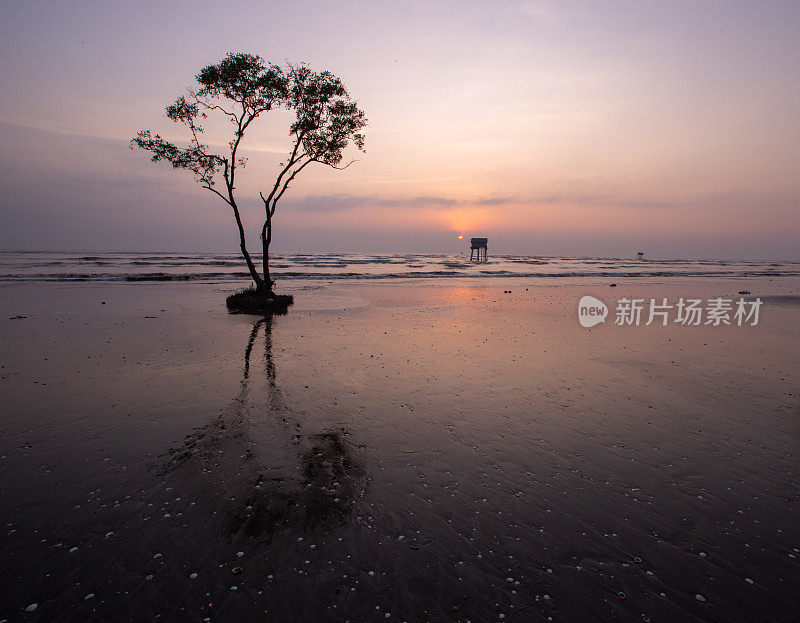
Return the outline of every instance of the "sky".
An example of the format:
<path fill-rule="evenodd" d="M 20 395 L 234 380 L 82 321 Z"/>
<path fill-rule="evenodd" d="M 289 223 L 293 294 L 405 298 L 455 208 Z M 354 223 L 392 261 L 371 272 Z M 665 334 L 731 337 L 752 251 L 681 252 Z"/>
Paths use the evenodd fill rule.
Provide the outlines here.
<path fill-rule="evenodd" d="M 164 116 L 164 107 L 190 87 L 197 72 L 232 51 L 258 54 L 270 62 L 302 62 L 338 75 L 369 118 L 365 153 L 345 171 L 309 167 L 299 176 L 278 207 L 272 244 L 275 251 L 392 252 L 448 253 L 460 250 L 469 236 L 488 236 L 490 252 L 515 254 L 628 257 L 642 248 L 650 257 L 800 259 L 800 2 L 775 0 L 476 1 L 250 2 L 49 2 L 5 0 L 0 11 L 0 250 L 61 250 L 236 251 L 239 241 L 230 207 L 195 183 L 191 174 L 149 162 L 146 152 L 130 150 L 129 142 L 139 129 L 151 129 L 180 142 L 186 135 Z M 289 145 L 287 113 L 273 112 L 246 136 L 248 165 L 238 186 L 250 245 L 256 250 L 263 213 L 257 191 L 270 186 Z M 225 135 L 211 126 L 208 140 L 225 143 Z"/>

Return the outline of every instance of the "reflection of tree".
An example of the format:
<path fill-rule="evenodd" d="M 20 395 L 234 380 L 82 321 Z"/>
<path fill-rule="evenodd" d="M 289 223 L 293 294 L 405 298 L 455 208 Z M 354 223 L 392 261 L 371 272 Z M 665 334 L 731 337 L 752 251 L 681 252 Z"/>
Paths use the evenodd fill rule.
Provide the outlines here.
<path fill-rule="evenodd" d="M 265 326 L 264 345 L 264 366 L 266 378 L 270 388 L 277 390 L 275 379 L 275 371 L 272 353 L 272 326 L 273 320 L 272 316 L 267 316 L 256 321 L 253 326 L 250 333 L 245 353 L 242 384 L 242 388 L 245 392 L 249 381 L 250 365 L 250 361 L 253 347 L 261 326 Z"/>
<path fill-rule="evenodd" d="M 241 389 L 235 400 L 214 420 L 190 433 L 179 447 L 170 449 L 159 469 L 161 474 L 184 480 L 180 485 L 184 489 L 198 482 L 203 490 L 201 494 L 213 508 L 213 515 L 221 518 L 221 529 L 235 535 L 266 538 L 279 527 L 304 530 L 319 525 L 328 525 L 346 521 L 358 497 L 362 496 L 363 468 L 352 458 L 346 429 L 339 428 L 308 435 L 302 433 L 302 423 L 288 413 L 281 388 L 277 383 L 273 352 L 273 317 L 256 320 L 251 329 L 244 355 Z M 264 331 L 263 377 L 254 372 L 250 362 L 262 327 Z"/>
<path fill-rule="evenodd" d="M 248 496 L 227 510 L 226 529 L 232 533 L 243 533 L 250 537 L 266 536 L 278 528 L 307 530 L 318 525 L 330 525 L 345 522 L 359 494 L 359 486 L 363 472 L 350 456 L 348 443 L 345 439 L 346 432 L 342 429 L 312 435 L 300 454 L 302 478 L 296 487 L 288 486 L 283 478 L 273 478 L 267 482 L 260 473 L 256 484 Z"/>

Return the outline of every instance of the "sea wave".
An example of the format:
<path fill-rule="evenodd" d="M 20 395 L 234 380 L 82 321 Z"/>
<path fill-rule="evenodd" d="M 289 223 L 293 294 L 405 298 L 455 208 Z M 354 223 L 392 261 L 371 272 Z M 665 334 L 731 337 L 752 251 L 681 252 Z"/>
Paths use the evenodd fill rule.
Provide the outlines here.
<path fill-rule="evenodd" d="M 509 278 L 548 279 L 571 278 L 651 278 L 704 277 L 731 278 L 800 276 L 800 271 L 778 273 L 766 271 L 578 271 L 552 272 L 513 272 L 504 270 L 471 272 L 448 270 L 417 271 L 380 273 L 339 272 L 333 273 L 321 272 L 277 271 L 272 273 L 274 279 L 309 280 L 388 280 L 411 279 L 460 279 L 464 278 L 479 279 Z M 249 280 L 249 272 L 224 272 L 170 273 L 161 272 L 143 273 L 58 273 L 0 274 L 0 282 L 144 282 L 233 281 Z"/>
<path fill-rule="evenodd" d="M 284 252 L 271 255 L 273 276 L 278 279 L 297 280 L 379 280 L 528 278 L 532 279 L 587 278 L 634 278 L 709 277 L 730 278 L 800 276 L 800 261 L 782 261 L 690 259 L 648 259 L 643 261 L 633 258 L 492 255 L 487 262 L 473 263 L 466 254 L 289 253 Z M 0 282 L 242 282 L 250 279 L 241 255 L 235 253 L 106 252 L 98 253 L 75 252 L 0 252 Z M 253 261 L 260 267 L 261 255 L 254 254 Z"/>

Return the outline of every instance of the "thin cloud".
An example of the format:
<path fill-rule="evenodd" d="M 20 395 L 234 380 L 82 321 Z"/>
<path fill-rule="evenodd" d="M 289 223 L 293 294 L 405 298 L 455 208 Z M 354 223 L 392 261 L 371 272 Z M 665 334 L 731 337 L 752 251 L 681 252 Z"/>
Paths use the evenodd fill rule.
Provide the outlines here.
<path fill-rule="evenodd" d="M 288 200 L 284 202 L 293 208 L 303 212 L 329 212 L 342 211 L 366 205 L 381 207 L 397 207 L 418 208 L 427 207 L 443 209 L 461 206 L 495 206 L 504 205 L 517 202 L 511 198 L 505 197 L 492 197 L 467 200 L 431 195 L 423 195 L 412 197 L 389 197 L 356 195 L 339 193 L 341 194 L 317 195 Z"/>
<path fill-rule="evenodd" d="M 422 195 L 409 197 L 340 194 L 316 195 L 284 200 L 284 204 L 293 209 L 303 212 L 318 213 L 341 212 L 364 206 L 395 208 L 422 208 L 445 209 L 461 207 L 499 207 L 511 205 L 548 205 L 552 206 L 591 205 L 601 208 L 614 207 L 618 208 L 652 210 L 680 208 L 682 203 L 662 201 L 630 199 L 612 195 L 593 194 L 589 195 L 579 195 L 559 194 L 532 196 L 524 198 L 504 196 L 485 197 L 473 199 L 456 199 L 448 197 L 432 195 Z"/>

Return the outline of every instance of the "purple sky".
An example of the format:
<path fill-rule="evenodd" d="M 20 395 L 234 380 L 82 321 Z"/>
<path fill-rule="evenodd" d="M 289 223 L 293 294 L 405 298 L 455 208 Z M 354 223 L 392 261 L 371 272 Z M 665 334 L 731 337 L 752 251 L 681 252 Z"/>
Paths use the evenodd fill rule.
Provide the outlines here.
<path fill-rule="evenodd" d="M 128 139 L 146 127 L 180 140 L 179 128 L 164 118 L 162 109 L 183 91 L 203 65 L 219 61 L 227 51 L 249 51 L 275 62 L 304 61 L 340 76 L 368 115 L 367 155 L 345 172 L 307 169 L 277 209 L 275 250 L 388 251 L 450 252 L 462 248 L 457 235 L 489 235 L 495 253 L 623 256 L 643 247 L 651 257 L 739 257 L 800 259 L 800 2 L 734 0 L 561 2 L 165 2 L 9 2 L 0 9 L 1 82 L 0 97 L 0 249 L 137 250 L 237 250 L 237 236 L 228 206 L 195 185 L 190 174 L 150 164 L 145 153 L 128 150 Z M 261 214 L 257 191 L 267 186 L 288 143 L 286 116 L 277 112 L 248 137 L 249 164 L 239 189 L 254 239 Z"/>

